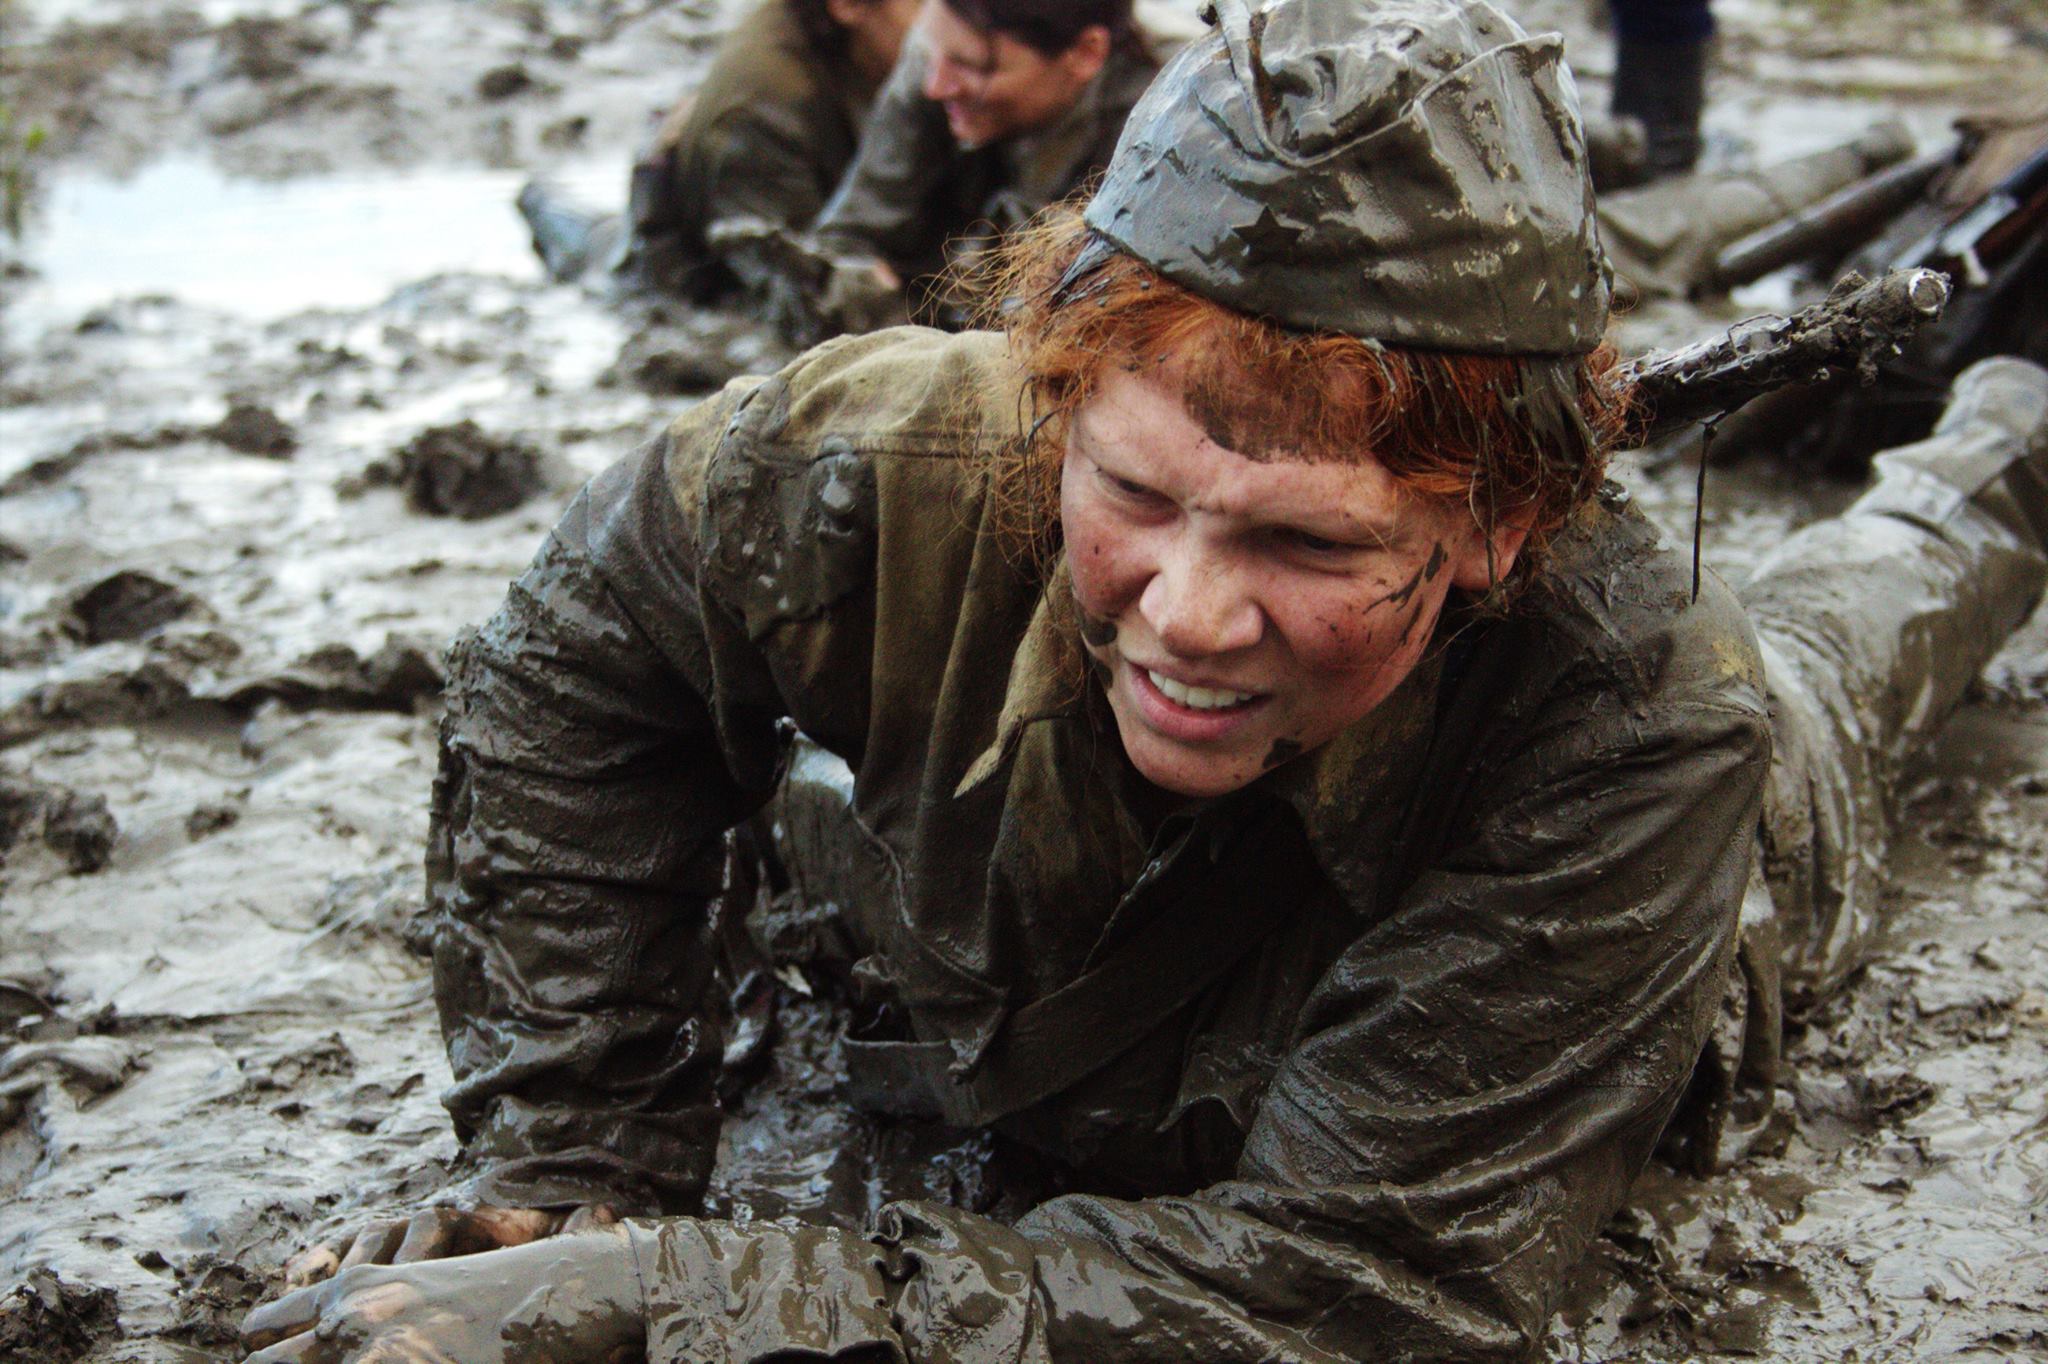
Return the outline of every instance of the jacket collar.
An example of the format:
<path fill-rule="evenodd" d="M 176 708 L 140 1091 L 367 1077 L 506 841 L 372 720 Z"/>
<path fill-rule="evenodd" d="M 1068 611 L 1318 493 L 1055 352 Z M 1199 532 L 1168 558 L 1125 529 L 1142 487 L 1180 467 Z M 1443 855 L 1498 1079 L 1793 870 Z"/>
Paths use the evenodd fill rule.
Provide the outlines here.
<path fill-rule="evenodd" d="M 1318 862 L 1346 904 L 1363 908 L 1377 904 L 1385 867 L 1393 860 L 1402 820 L 1410 808 L 1434 736 L 1438 696 L 1443 678 L 1443 650 L 1439 641 L 1393 693 L 1376 708 L 1326 744 L 1266 774 L 1252 786 L 1290 805 L 1299 817 Z"/>
<path fill-rule="evenodd" d="M 954 790 L 955 798 L 965 795 L 992 775 L 1014 748 L 1025 726 L 1033 721 L 1075 713 L 1084 700 L 1070 675 L 1059 666 L 1062 656 L 1073 647 L 1062 632 L 1073 628 L 1071 612 L 1055 608 L 1071 598 L 1071 583 L 1063 555 L 1048 578 L 1012 661 L 992 743 L 971 763 Z"/>

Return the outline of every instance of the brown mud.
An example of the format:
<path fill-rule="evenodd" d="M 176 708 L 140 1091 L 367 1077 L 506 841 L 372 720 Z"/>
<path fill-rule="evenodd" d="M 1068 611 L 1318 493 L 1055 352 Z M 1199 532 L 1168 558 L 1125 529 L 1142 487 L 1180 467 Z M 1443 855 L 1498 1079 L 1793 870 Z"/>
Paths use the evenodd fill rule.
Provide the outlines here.
<path fill-rule="evenodd" d="M 0 0 L 0 92 L 51 132 L 26 241 L 0 244 L 0 978 L 0 1354 L 33 1363 L 232 1360 L 232 1327 L 293 1249 L 361 1216 L 430 1199 L 456 1152 L 436 1096 L 447 1075 L 414 943 L 442 644 L 491 608 L 576 486 L 730 373 L 774 365 L 781 349 L 734 319 L 608 304 L 541 281 L 509 203 L 525 169 L 567 169 L 613 198 L 645 121 L 698 73 L 726 6 L 649 0 L 307 0 L 303 3 Z M 1892 856 L 1895 927 L 1884 954 L 1796 1036 L 1789 1134 L 1731 1174 L 1699 1181 L 1652 1169 L 1574 1279 L 1548 1348 L 1554 1360 L 2048 1358 L 2048 622 L 2021 634 L 1902 795 L 1905 830 Z M 1925 139 L 1976 92 L 2048 79 L 2040 18 L 2028 4 L 1769 3 L 1719 4 L 1725 35 L 1709 128 L 1712 157 L 1794 154 L 1898 114 Z M 797 964 L 745 999 L 737 1065 L 760 1073 L 734 1096 L 713 1209 L 746 1220 L 923 1195 L 1006 1212 L 1022 1179 L 980 1142 L 872 1131 L 833 1103 L 832 1005 Z M 1850 490 L 1752 464 L 1709 480 L 1705 557 L 1731 577 L 1793 526 L 1843 504 Z M 1624 319 L 1624 350 L 1686 342 L 1790 294 L 1779 278 L 1709 312 L 1667 299 Z M 1579 5 L 1537 0 L 1521 17 L 1565 28 L 1590 103 L 1602 97 L 1610 50 Z M 1677 535 L 1690 533 L 1691 472 L 1635 459 L 1620 472 Z M 788 902 L 766 926 L 781 959 L 830 926 Z"/>

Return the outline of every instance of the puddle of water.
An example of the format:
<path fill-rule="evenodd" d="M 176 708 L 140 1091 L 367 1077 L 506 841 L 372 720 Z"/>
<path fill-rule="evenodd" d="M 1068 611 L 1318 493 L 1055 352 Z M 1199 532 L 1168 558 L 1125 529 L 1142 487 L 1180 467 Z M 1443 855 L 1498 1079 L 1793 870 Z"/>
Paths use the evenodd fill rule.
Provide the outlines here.
<path fill-rule="evenodd" d="M 172 155 L 120 180 L 83 172 L 52 177 L 26 242 L 26 258 L 39 274 L 9 310 L 9 323 L 28 333 L 69 320 L 117 298 L 158 294 L 263 320 L 313 308 L 360 308 L 378 302 L 400 285 L 442 272 L 463 271 L 533 280 L 540 272 L 513 202 L 525 171 L 454 168 L 336 174 L 271 181 L 233 179 L 198 157 Z M 603 203 L 618 195 L 623 170 L 610 159 L 557 176 L 588 202 Z"/>
<path fill-rule="evenodd" d="M 102 23 L 147 17 L 163 8 L 160 0 L 27 0 L 23 7 L 30 18 L 40 26 L 51 26 L 65 22 Z M 195 13 L 210 24 L 219 24 L 242 16 L 281 17 L 297 14 L 306 7 L 302 0 L 188 0 L 182 7 Z"/>

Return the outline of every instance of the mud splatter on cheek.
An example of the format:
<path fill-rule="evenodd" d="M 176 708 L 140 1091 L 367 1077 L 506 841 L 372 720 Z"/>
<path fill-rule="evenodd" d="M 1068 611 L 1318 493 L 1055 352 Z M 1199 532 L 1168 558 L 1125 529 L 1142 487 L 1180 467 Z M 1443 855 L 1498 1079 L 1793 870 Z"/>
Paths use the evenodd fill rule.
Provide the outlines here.
<path fill-rule="evenodd" d="M 1094 616 L 1084 611 L 1080 613 L 1079 628 L 1085 643 L 1091 648 L 1105 648 L 1116 640 L 1119 633 L 1114 622 Z"/>
<path fill-rule="evenodd" d="M 1432 552 L 1423 569 L 1423 582 L 1431 582 L 1441 572 L 1447 562 L 1447 553 L 1442 543 L 1438 541 L 1433 546 Z"/>
<path fill-rule="evenodd" d="M 1430 563 L 1418 568 L 1402 586 L 1389 592 L 1363 609 L 1369 610 L 1383 604 L 1402 605 L 1408 603 L 1426 580 L 1425 575 L 1430 571 Z M 1431 563 L 1436 562 L 1433 556 Z"/>
<path fill-rule="evenodd" d="M 1398 642 L 1404 644 L 1408 642 L 1412 635 L 1418 622 L 1425 613 L 1425 602 L 1419 600 L 1414 602 L 1404 623 Z"/>
<path fill-rule="evenodd" d="M 1303 745 L 1298 741 L 1287 738 L 1275 739 L 1262 762 L 1262 770 L 1270 770 L 1293 759 L 1303 751 Z"/>

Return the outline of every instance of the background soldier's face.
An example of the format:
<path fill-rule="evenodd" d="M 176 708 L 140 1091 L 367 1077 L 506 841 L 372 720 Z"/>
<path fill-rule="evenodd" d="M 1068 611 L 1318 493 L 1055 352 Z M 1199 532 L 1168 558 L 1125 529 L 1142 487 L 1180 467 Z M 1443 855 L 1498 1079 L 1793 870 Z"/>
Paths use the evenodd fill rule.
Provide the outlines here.
<path fill-rule="evenodd" d="M 1372 457 L 1312 463 L 1256 451 L 1256 459 L 1218 444 L 1184 407 L 1175 366 L 1170 362 L 1134 374 L 1113 366 L 1072 422 L 1062 479 L 1062 526 L 1085 643 L 1099 666 L 1127 755 L 1148 781 L 1178 794 L 1212 797 L 1242 787 L 1276 764 L 1326 742 L 1377 707 L 1421 661 L 1450 589 L 1484 590 L 1490 579 L 1486 542 L 1468 509 L 1412 496 Z M 1505 531 L 1496 541 L 1495 573 L 1510 568 L 1520 536 Z"/>
<path fill-rule="evenodd" d="M 1051 58 L 1004 32 L 983 32 L 964 21 L 940 0 L 928 0 L 919 23 L 931 54 L 922 93 L 943 107 L 952 136 L 964 149 L 978 147 L 1048 127 L 1072 108 L 1100 68 L 1109 48 L 1106 30 L 1089 29 L 1064 52 Z"/>

